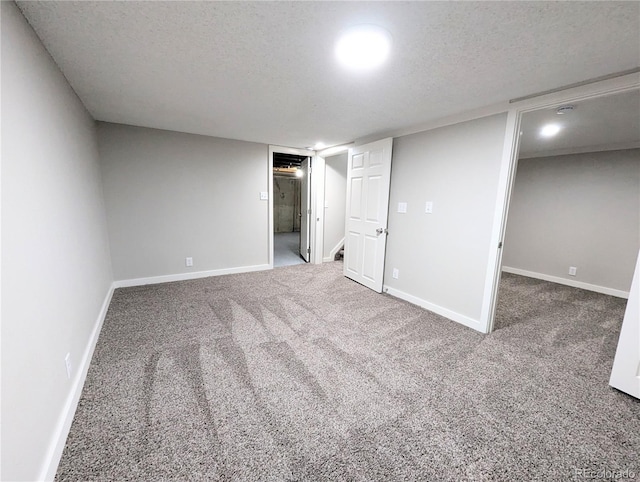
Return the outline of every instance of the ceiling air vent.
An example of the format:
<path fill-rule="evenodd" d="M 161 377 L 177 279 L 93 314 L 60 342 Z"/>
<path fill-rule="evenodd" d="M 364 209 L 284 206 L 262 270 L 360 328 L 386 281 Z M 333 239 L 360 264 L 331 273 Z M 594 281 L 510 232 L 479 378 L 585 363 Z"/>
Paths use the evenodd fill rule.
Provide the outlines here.
<path fill-rule="evenodd" d="M 560 106 L 556 111 L 557 114 L 560 115 L 571 113 L 574 109 L 575 107 L 572 105 L 563 105 L 565 106 Z"/>

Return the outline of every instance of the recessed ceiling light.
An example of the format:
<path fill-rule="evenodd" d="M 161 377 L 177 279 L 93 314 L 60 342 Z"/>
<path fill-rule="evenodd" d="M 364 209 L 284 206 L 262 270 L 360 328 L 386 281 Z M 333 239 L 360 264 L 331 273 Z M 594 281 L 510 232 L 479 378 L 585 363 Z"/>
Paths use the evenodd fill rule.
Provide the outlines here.
<path fill-rule="evenodd" d="M 544 126 L 543 126 L 540 131 L 540 135 L 543 137 L 552 137 L 556 135 L 561 130 L 561 126 L 557 124 L 548 124 Z"/>
<path fill-rule="evenodd" d="M 335 53 L 340 63 L 346 67 L 353 70 L 366 70 L 374 68 L 382 64 L 387 58 L 390 52 L 391 40 L 390 34 L 385 30 L 374 25 L 361 25 L 347 30 L 340 38 L 336 44 Z"/>

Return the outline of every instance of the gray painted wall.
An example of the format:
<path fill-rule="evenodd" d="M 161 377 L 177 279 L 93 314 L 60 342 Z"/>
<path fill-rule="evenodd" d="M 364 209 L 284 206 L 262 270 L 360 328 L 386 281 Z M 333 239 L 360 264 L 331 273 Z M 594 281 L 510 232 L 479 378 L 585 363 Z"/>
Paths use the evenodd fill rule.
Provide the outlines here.
<path fill-rule="evenodd" d="M 71 352 L 75 375 L 111 285 L 112 279 L 94 122 L 13 2 L 1 2 L 2 136 L 2 350 L 2 480 L 38 480 L 48 461 L 47 451 L 56 438 L 56 425 L 65 415 L 65 404 L 72 391 L 73 382 L 66 377 L 65 354 Z"/>
<path fill-rule="evenodd" d="M 503 257 L 503 266 L 629 292 L 640 241 L 640 149 L 626 150 L 526 159 L 519 160 L 508 220 Z M 577 276 L 568 276 L 569 266 L 577 266 Z"/>
<path fill-rule="evenodd" d="M 345 152 L 340 154 L 326 158 L 325 177 L 325 206 L 324 210 L 325 214 L 323 258 L 330 258 L 331 252 L 344 237 L 345 233 L 346 193 L 346 184 L 348 153 Z"/>
<path fill-rule="evenodd" d="M 432 304 L 476 321 L 480 319 L 489 257 L 489 249 L 506 123 L 506 113 L 394 139 L 390 194 L 389 229 L 384 281 L 385 285 Z M 407 214 L 396 212 L 399 201 L 408 203 Z M 426 201 L 433 201 L 433 214 L 425 214 Z M 392 279 L 392 268 L 399 268 L 399 279 Z"/>
<path fill-rule="evenodd" d="M 261 144 L 106 123 L 98 123 L 98 136 L 114 275 L 116 280 L 122 280 L 263 265 L 268 265 L 268 200 L 260 200 L 260 191 L 268 191 L 268 147 Z M 189 268 L 185 266 L 185 257 L 193 257 L 194 266 Z"/>

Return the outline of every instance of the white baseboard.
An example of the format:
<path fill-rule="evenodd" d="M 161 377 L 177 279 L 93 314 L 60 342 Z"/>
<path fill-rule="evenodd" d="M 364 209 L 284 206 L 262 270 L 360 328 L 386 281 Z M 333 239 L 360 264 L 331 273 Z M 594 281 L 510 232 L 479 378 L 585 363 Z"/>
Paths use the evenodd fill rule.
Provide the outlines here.
<path fill-rule="evenodd" d="M 330 256 L 326 257 L 323 258 L 323 262 L 325 262 L 334 261 L 336 255 L 340 249 L 341 249 L 345 242 L 345 238 L 343 237 L 334 247 L 330 252 Z"/>
<path fill-rule="evenodd" d="M 629 292 L 587 283 L 559 277 L 510 267 L 502 266 L 502 271 L 509 273 L 523 276 L 552 282 L 572 287 L 579 288 L 625 299 L 629 299 Z"/>
<path fill-rule="evenodd" d="M 143 278 L 132 279 L 115 281 L 115 287 L 118 288 L 138 286 L 195 279 L 209 277 L 231 274 L 235 274 L 259 271 L 271 269 L 269 264 L 249 266 L 194 272 Z"/>
<path fill-rule="evenodd" d="M 469 317 L 432 303 L 417 297 L 391 287 L 385 285 L 383 287 L 383 291 L 391 295 L 409 302 L 456 322 L 480 332 L 485 333 L 481 329 L 480 322 Z"/>
<path fill-rule="evenodd" d="M 53 437 L 42 468 L 40 474 L 39 480 L 48 481 L 53 481 L 62 455 L 75 413 L 80 398 L 97 341 L 110 303 L 114 292 L 114 283 L 112 283 L 106 295 L 81 360 L 78 365 L 78 369 L 57 424 L 54 433 Z"/>

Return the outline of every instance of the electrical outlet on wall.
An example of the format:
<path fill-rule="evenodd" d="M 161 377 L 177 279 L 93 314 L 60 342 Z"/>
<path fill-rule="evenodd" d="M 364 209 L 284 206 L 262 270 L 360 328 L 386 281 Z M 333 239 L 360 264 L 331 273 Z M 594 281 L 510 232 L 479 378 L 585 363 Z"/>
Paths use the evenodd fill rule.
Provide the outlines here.
<path fill-rule="evenodd" d="M 569 275 L 574 276 L 576 276 L 577 272 L 577 268 L 575 267 L 569 267 Z"/>
<path fill-rule="evenodd" d="M 185 260 L 185 266 L 188 267 L 192 267 L 193 265 L 193 258 L 191 257 L 186 257 Z"/>

